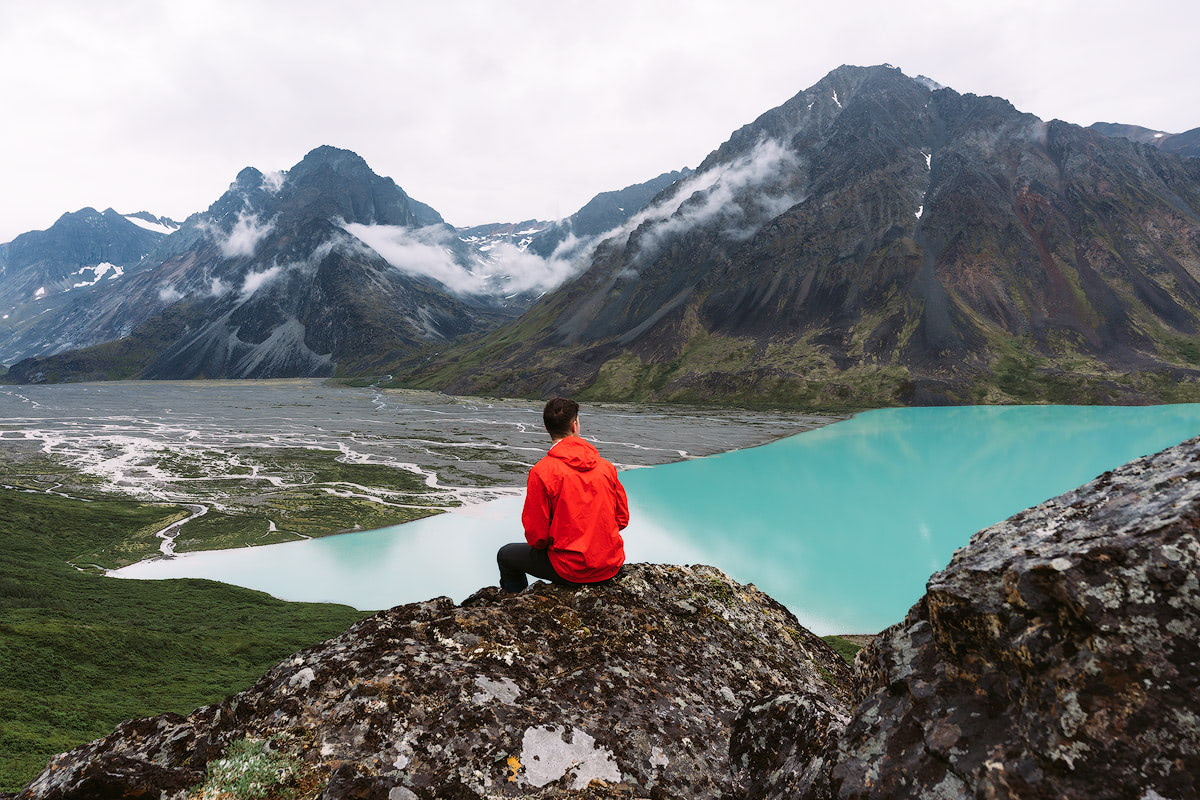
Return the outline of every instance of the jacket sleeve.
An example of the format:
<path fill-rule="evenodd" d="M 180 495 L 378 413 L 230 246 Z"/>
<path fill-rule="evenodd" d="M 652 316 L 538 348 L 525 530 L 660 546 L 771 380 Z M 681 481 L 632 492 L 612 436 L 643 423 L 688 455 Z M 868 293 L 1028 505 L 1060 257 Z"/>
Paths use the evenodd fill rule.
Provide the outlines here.
<path fill-rule="evenodd" d="M 613 480 L 614 480 L 616 496 L 616 520 L 619 531 L 625 529 L 629 522 L 629 511 L 626 493 L 614 470 Z"/>
<path fill-rule="evenodd" d="M 535 549 L 546 549 L 550 543 L 550 523 L 552 515 L 552 509 L 549 495 L 543 482 L 536 472 L 531 470 L 527 480 L 527 488 L 522 518 L 526 541 Z"/>

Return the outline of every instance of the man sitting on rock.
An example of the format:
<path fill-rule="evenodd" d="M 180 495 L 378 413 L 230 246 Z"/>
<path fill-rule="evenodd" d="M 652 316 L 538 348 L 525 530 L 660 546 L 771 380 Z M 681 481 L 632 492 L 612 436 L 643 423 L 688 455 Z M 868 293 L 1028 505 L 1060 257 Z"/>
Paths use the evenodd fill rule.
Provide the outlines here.
<path fill-rule="evenodd" d="M 522 519 L 527 543 L 514 543 L 503 546 L 497 553 L 501 587 L 508 592 L 520 592 L 528 586 L 527 574 L 563 585 L 591 584 L 609 580 L 618 574 L 625 559 L 621 531 L 629 522 L 627 498 L 614 466 L 599 455 L 594 446 L 580 437 L 579 405 L 566 397 L 548 401 L 543 412 L 543 421 L 553 443 L 548 453 L 530 470 Z"/>

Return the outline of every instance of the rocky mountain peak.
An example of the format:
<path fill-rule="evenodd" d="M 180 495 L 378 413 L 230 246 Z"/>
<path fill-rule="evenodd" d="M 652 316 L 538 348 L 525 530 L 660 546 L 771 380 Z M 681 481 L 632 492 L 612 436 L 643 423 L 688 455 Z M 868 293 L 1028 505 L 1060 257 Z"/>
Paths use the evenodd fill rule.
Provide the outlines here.
<path fill-rule="evenodd" d="M 290 174 L 301 175 L 319 169 L 329 169 L 347 175 L 363 175 L 368 173 L 374 175 L 366 161 L 353 151 L 328 145 L 321 145 L 309 151 L 297 165 L 290 170 Z"/>
<path fill-rule="evenodd" d="M 256 189 L 261 187 L 263 183 L 263 173 L 250 165 L 240 170 L 236 177 L 233 185 L 245 189 Z"/>

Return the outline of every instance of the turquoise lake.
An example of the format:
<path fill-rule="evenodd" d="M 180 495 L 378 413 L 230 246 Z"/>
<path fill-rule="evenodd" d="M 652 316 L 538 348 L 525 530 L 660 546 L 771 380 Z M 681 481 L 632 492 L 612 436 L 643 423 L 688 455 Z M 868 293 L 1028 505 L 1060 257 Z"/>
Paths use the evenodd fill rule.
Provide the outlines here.
<path fill-rule="evenodd" d="M 1200 434 L 1200 404 L 1144 407 L 1088 407 L 1044 406 L 884 409 L 759 447 L 689 461 L 622 472 L 634 517 L 626 533 L 628 560 L 713 564 L 741 582 L 752 582 L 786 605 L 816 633 L 873 633 L 901 619 L 924 590 L 925 583 L 975 531 L 1086 482 L 1106 470 Z M 143 562 L 115 573 L 125 578 L 206 577 L 260 589 L 285 599 L 341 602 L 369 610 L 446 594 L 457 600 L 495 579 L 494 552 L 503 542 L 520 540 L 520 497 L 510 497 L 392 528 L 259 548 L 189 554 L 170 560 Z"/>

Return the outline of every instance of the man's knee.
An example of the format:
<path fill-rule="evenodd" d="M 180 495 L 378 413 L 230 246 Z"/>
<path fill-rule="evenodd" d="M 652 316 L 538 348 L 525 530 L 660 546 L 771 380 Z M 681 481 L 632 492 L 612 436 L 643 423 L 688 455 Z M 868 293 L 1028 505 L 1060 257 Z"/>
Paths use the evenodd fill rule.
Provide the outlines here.
<path fill-rule="evenodd" d="M 497 563 L 500 565 L 518 565 L 523 563 L 526 549 L 528 549 L 528 545 L 521 543 L 512 543 L 502 546 L 497 553 Z"/>

